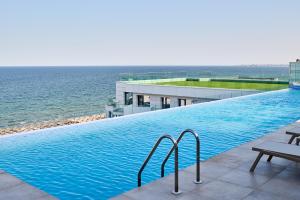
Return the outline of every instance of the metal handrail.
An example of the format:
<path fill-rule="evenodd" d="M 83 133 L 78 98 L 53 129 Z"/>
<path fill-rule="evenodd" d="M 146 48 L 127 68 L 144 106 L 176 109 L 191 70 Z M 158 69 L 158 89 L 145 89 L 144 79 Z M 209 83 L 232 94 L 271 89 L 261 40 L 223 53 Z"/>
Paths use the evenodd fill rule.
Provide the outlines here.
<path fill-rule="evenodd" d="M 194 183 L 199 184 L 203 182 L 200 179 L 200 141 L 199 137 L 197 133 L 190 129 L 186 129 L 181 133 L 176 142 L 177 142 L 177 146 L 178 145 L 182 138 L 186 133 L 190 133 L 195 137 L 196 141 L 196 181 L 195 179 Z M 167 162 L 171 155 L 174 150 L 174 146 L 169 152 L 163 162 L 161 166 L 161 177 L 164 177 L 165 167 L 166 162 Z"/>
<path fill-rule="evenodd" d="M 172 136 L 166 134 L 166 135 L 161 136 L 156 143 L 147 157 L 143 164 L 138 173 L 138 187 L 142 186 L 141 185 L 141 176 L 144 169 L 151 158 L 153 154 L 163 139 L 169 139 L 173 143 L 172 152 L 173 152 L 175 148 L 175 159 L 174 164 L 175 174 L 174 181 L 175 179 L 174 187 L 174 191 L 171 193 L 175 194 L 179 194 L 180 193 L 179 189 L 178 178 L 178 148 L 177 141 L 172 138 Z"/>

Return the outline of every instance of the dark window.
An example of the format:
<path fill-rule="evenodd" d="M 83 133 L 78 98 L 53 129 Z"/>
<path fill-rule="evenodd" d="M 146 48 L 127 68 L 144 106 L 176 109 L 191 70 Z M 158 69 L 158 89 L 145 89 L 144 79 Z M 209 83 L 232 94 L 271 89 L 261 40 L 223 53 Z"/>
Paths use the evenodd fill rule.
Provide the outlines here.
<path fill-rule="evenodd" d="M 178 106 L 186 106 L 186 99 L 178 99 Z"/>
<path fill-rule="evenodd" d="M 137 95 L 138 105 L 138 107 L 150 107 L 150 96 L 144 95 Z"/>
<path fill-rule="evenodd" d="M 125 105 L 132 105 L 133 101 L 133 93 L 131 92 L 126 92 L 124 93 L 125 99 Z"/>
<path fill-rule="evenodd" d="M 170 98 L 168 97 L 161 97 L 162 110 L 163 109 L 171 108 L 170 107 Z"/>

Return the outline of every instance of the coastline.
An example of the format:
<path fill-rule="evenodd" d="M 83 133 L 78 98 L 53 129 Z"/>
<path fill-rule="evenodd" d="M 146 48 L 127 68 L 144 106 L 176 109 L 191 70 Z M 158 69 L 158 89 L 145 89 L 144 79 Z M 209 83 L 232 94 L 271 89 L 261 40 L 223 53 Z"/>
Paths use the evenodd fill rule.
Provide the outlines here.
<path fill-rule="evenodd" d="M 19 133 L 26 132 L 27 132 L 49 128 L 53 128 L 63 126 L 77 124 L 95 121 L 105 119 L 109 120 L 115 118 L 106 118 L 106 114 L 104 113 L 99 113 L 101 114 L 90 115 L 78 117 L 64 119 L 47 121 L 28 124 L 22 125 L 24 126 L 16 127 L 0 128 L 0 136 L 6 136 Z M 218 103 L 221 101 L 230 101 L 233 99 L 240 99 L 245 98 L 248 96 L 258 96 L 263 95 L 267 93 L 272 93 L 280 91 L 289 90 L 287 89 L 283 89 L 281 90 L 269 91 L 260 93 L 236 97 L 213 101 L 200 103 L 201 104 L 213 104 Z M 177 107 L 166 109 L 157 110 L 154 112 L 164 112 L 167 110 L 183 109 L 187 107 L 190 107 L 198 105 L 196 104 L 191 104 L 193 105 L 189 105 L 182 107 Z M 120 117 L 130 117 L 140 115 L 144 115 L 150 113 L 154 111 L 150 111 L 148 112 L 144 112 L 138 113 L 122 116 Z M 296 121 L 300 123 L 300 120 Z"/>
<path fill-rule="evenodd" d="M 93 121 L 98 120 L 105 119 L 106 117 L 104 113 L 100 113 L 102 114 L 91 115 L 65 119 L 48 121 L 42 122 L 33 123 L 24 125 L 25 126 L 15 127 L 1 128 L 0 131 L 0 135 L 5 135 L 14 134 L 18 133 L 23 132 L 38 130 L 48 128 L 61 126 L 75 124 Z"/>

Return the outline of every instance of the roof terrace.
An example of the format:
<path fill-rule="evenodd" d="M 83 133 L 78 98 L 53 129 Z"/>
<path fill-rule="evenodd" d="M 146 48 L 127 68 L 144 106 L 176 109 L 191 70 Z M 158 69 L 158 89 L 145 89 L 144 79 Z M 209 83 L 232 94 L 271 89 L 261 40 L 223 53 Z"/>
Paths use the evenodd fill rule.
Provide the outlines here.
<path fill-rule="evenodd" d="M 160 81 L 154 82 L 154 84 L 161 85 L 176 86 L 197 87 L 219 88 L 232 89 L 261 90 L 266 91 L 284 89 L 288 87 L 288 82 L 284 81 L 269 80 L 249 79 L 188 79 L 188 78 L 184 80 L 179 80 L 159 82 Z"/>

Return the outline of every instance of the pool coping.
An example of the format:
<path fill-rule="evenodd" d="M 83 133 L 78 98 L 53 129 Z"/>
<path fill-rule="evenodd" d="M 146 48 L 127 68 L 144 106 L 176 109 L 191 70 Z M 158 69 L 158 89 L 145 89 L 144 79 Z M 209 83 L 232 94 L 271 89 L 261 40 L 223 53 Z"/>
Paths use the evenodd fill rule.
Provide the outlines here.
<path fill-rule="evenodd" d="M 16 177 L 11 175 L 0 169 L 0 200 L 5 200 L 9 199 L 12 200 L 20 200 L 18 199 L 27 200 L 56 200 L 58 199 L 49 194 L 21 180 Z"/>
<path fill-rule="evenodd" d="M 174 173 L 144 185 L 142 187 L 133 189 L 117 196 L 110 198 L 114 200 L 163 199 L 178 199 L 182 200 L 203 199 L 213 200 L 224 199 L 239 199 L 243 200 L 264 199 L 272 199 L 276 200 L 283 199 L 296 199 L 300 196 L 300 192 L 298 188 L 300 185 L 300 166 L 293 162 L 278 158 L 274 158 L 271 162 L 267 162 L 265 157 L 260 161 L 254 173 L 249 172 L 252 163 L 257 156 L 257 152 L 252 151 L 252 147 L 266 141 L 282 142 L 287 143 L 290 137 L 285 131 L 296 126 L 300 127 L 299 120 L 275 131 L 250 142 L 245 143 L 202 162 L 200 166 L 201 170 L 201 174 L 202 184 L 194 184 L 193 181 L 195 177 L 195 164 L 179 171 L 179 189 L 183 192 L 178 195 L 171 194 L 174 185 Z"/>

